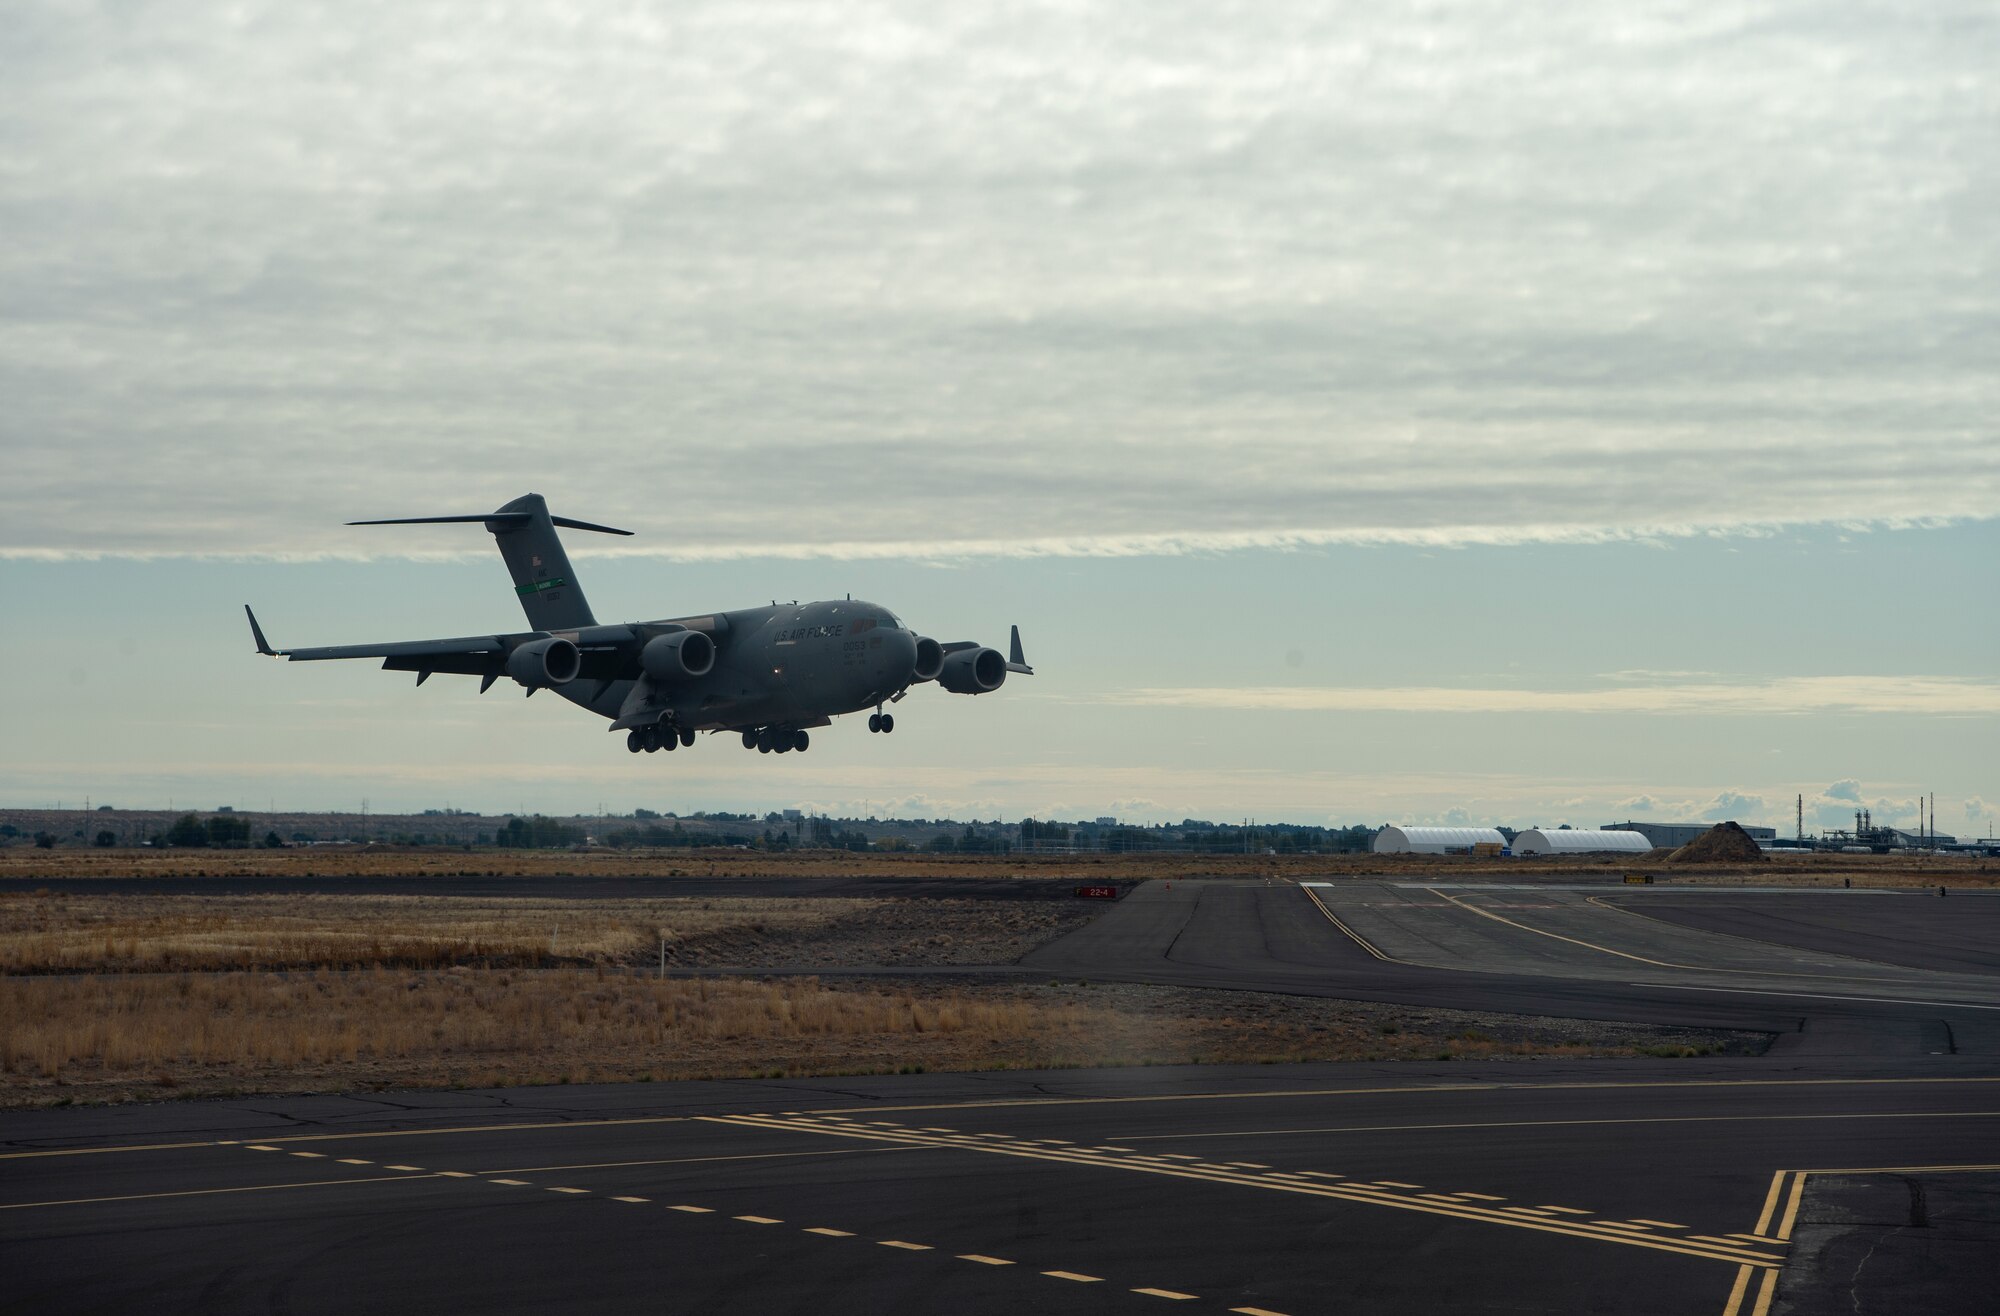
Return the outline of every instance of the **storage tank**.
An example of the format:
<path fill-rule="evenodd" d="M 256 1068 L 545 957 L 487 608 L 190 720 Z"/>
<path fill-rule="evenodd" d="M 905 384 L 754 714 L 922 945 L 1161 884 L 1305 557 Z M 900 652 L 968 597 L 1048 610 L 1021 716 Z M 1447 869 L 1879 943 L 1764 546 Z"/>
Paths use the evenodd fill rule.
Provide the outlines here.
<path fill-rule="evenodd" d="M 1513 842 L 1514 855 L 1614 853 L 1644 854 L 1652 848 L 1650 841 L 1639 832 L 1568 829 L 1537 829 L 1520 832 Z"/>
<path fill-rule="evenodd" d="M 1439 854 L 1469 852 L 1473 846 L 1484 844 L 1505 847 L 1505 838 L 1495 829 L 1479 827 L 1432 827 L 1387 825 L 1375 836 L 1372 848 L 1375 853 L 1420 853 Z"/>

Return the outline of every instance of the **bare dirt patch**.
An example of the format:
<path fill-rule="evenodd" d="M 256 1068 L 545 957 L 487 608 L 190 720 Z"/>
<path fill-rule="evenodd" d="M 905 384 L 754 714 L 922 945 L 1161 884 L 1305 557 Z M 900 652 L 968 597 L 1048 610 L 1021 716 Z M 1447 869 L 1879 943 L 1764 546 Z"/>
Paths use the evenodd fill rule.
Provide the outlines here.
<path fill-rule="evenodd" d="M 931 979 L 835 983 L 810 979 L 662 979 L 606 970 L 485 971 L 453 970 L 0 979 L 0 1016 L 19 1022 L 0 1037 L 0 1106 L 310 1091 L 1157 1064 L 1753 1053 L 1763 1037 L 1286 997 L 1126 985 L 978 983 Z"/>

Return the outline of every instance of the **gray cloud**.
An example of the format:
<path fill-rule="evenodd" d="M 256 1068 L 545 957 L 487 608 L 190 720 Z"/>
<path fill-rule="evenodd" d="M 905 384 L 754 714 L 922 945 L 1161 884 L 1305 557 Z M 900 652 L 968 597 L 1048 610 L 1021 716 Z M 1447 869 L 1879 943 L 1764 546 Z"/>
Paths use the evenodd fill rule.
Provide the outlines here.
<path fill-rule="evenodd" d="M 1897 524 L 1994 515 L 2000 499 L 1997 188 L 1988 145 L 2000 132 L 1990 6 L 1771 3 L 1734 8 L 1260 8 L 1219 23 L 1210 7 L 1131 4 L 1072 11 L 637 5 L 581 23 L 559 6 L 25 6 L 0 37 L 10 90 L 0 129 L 0 443 L 0 553 L 355 552 L 349 515 L 482 509 L 533 486 L 581 516 L 674 526 L 652 553 L 1142 552 L 1335 541 L 1457 543 L 1679 534 L 1814 522 Z"/>

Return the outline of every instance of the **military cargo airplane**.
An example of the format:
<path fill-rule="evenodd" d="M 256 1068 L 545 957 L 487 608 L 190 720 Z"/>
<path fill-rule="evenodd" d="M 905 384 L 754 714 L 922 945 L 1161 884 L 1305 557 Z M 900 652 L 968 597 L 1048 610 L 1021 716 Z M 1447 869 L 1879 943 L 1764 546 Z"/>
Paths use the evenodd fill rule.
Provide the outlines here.
<path fill-rule="evenodd" d="M 551 515 L 541 495 L 529 493 L 491 513 L 349 522 L 353 525 L 480 523 L 495 536 L 532 631 L 469 637 L 285 650 L 272 649 L 248 604 L 246 611 L 258 653 L 298 661 L 379 657 L 387 670 L 414 672 L 419 686 L 435 672 L 481 676 L 481 694 L 506 675 L 532 695 L 545 688 L 608 720 L 634 754 L 694 745 L 698 732 L 739 734 L 744 748 L 779 754 L 808 749 L 810 729 L 829 726 L 833 717 L 871 708 L 869 731 L 890 734 L 896 723 L 888 707 L 902 700 L 913 685 L 932 682 L 953 693 L 976 695 L 999 690 L 1009 673 L 1032 675 L 1014 626 L 1008 656 L 974 642 L 943 643 L 917 634 L 885 607 L 854 599 L 750 608 L 656 621 L 601 626 L 595 620 L 556 532 L 558 527 L 624 536 L 632 532 Z"/>

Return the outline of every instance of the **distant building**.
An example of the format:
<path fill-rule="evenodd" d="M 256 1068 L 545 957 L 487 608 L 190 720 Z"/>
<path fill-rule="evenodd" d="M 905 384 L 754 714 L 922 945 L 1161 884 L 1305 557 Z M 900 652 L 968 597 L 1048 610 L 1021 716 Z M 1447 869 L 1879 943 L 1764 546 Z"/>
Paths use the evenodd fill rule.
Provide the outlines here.
<path fill-rule="evenodd" d="M 1891 832 L 1897 845 L 1910 848 L 1938 848 L 1955 846 L 1957 842 L 1955 836 L 1934 832 L 1914 832 L 1895 829 Z"/>
<path fill-rule="evenodd" d="M 1094 819 L 1096 825 L 1106 827 L 1116 826 L 1118 821 L 1115 817 L 1107 816 L 1100 816 Z"/>
<path fill-rule="evenodd" d="M 1426 853 L 1433 854 L 1470 853 L 1476 845 L 1503 846 L 1507 843 L 1498 830 L 1484 827 L 1426 827 L 1387 825 L 1373 839 L 1373 853 Z"/>
<path fill-rule="evenodd" d="M 1602 830 L 1637 832 L 1646 838 L 1652 848 L 1679 848 L 1711 830 L 1716 823 L 1660 823 L 1627 821 L 1622 823 L 1605 824 Z M 1769 827 L 1743 826 L 1742 830 L 1763 846 L 1778 839 L 1776 829 Z"/>
<path fill-rule="evenodd" d="M 1643 854 L 1654 847 L 1642 833 L 1625 829 L 1591 830 L 1563 828 L 1532 828 L 1517 834 L 1511 846 L 1515 855 L 1610 853 Z"/>

